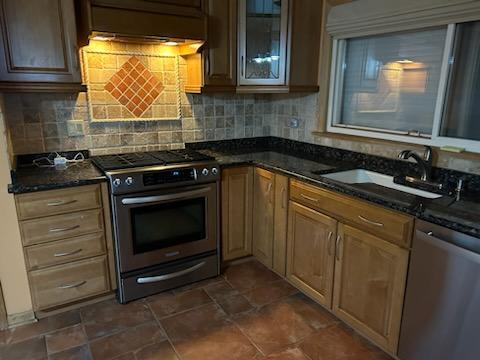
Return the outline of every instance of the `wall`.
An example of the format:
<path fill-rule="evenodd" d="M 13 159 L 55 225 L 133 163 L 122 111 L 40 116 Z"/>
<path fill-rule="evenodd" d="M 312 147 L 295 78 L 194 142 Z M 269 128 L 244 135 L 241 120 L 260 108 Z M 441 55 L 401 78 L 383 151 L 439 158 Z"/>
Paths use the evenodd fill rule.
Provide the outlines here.
<path fill-rule="evenodd" d="M 417 145 L 405 144 L 365 138 L 341 137 L 326 133 L 320 133 L 319 119 L 326 111 L 320 107 L 320 94 L 312 94 L 308 95 L 273 95 L 269 106 L 272 110 L 268 117 L 270 121 L 269 126 L 271 135 L 295 140 L 354 151 L 396 159 L 399 152 L 406 149 L 412 149 L 421 152 L 424 147 Z M 462 154 L 456 154 L 438 150 L 435 154 L 435 166 L 476 174 L 480 174 L 480 155 L 468 153 Z M 288 123 L 291 118 L 299 118 L 299 129 L 288 128 Z"/>
<path fill-rule="evenodd" d="M 10 316 L 30 312 L 32 308 L 31 300 L 27 277 L 18 225 L 18 221 L 13 196 L 7 193 L 7 186 L 10 182 L 10 162 L 8 157 L 7 144 L 8 144 L 6 130 L 4 123 L 3 108 L 3 100 L 0 98 L 0 187 L 3 191 L 0 191 L 0 227 L 1 231 L 0 242 L 0 279 L 2 286 L 7 312 Z"/>

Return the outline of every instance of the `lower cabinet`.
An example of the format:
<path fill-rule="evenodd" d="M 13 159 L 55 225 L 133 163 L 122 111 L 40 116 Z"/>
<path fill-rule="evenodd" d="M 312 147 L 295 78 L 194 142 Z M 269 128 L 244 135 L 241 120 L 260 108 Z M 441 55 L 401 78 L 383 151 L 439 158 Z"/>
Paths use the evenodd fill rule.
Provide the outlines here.
<path fill-rule="evenodd" d="M 333 306 L 333 312 L 341 319 L 361 332 L 377 344 L 394 353 L 397 349 L 406 280 L 408 261 L 408 251 L 390 243 L 380 238 L 350 226 L 340 223 L 338 227 L 339 241 L 336 255 Z"/>
<path fill-rule="evenodd" d="M 222 256 L 224 261 L 232 260 L 252 254 L 252 217 L 253 195 L 253 167 L 237 167 L 223 170 L 222 175 L 222 240 Z"/>
<path fill-rule="evenodd" d="M 273 264 L 273 249 L 274 227 L 274 211 L 275 207 L 274 202 L 275 198 L 274 190 L 275 174 L 266 170 L 256 168 L 254 177 L 253 208 L 253 255 L 267 267 L 272 268 Z"/>
<path fill-rule="evenodd" d="M 17 195 L 15 197 L 23 246 L 31 293 L 35 312 L 38 318 L 84 301 L 93 301 L 105 295 L 111 295 L 116 286 L 116 276 L 114 266 L 114 256 L 107 183 L 96 185 L 89 185 L 56 190 L 42 191 Z"/>
<path fill-rule="evenodd" d="M 332 291 L 334 270 L 335 242 L 337 227 L 337 221 L 334 219 L 309 208 L 294 202 L 290 202 L 289 211 L 288 234 L 287 263 L 287 277 L 291 283 L 323 305 L 330 308 L 332 299 Z"/>

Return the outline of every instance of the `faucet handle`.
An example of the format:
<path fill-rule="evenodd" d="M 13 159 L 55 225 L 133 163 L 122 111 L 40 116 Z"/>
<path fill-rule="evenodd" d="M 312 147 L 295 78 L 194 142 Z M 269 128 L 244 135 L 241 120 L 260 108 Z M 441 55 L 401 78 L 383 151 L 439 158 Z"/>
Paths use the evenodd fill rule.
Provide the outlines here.
<path fill-rule="evenodd" d="M 433 152 L 431 147 L 429 146 L 425 146 L 424 159 L 426 161 L 431 162 L 432 160 Z"/>

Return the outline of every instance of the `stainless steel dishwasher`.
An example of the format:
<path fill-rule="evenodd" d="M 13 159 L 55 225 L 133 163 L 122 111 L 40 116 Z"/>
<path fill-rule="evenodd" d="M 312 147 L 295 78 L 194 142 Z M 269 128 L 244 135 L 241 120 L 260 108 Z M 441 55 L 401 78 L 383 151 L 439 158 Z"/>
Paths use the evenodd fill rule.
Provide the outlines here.
<path fill-rule="evenodd" d="M 422 221 L 417 221 L 412 248 L 398 355 L 401 360 L 480 360 L 480 239 L 473 237 Z"/>

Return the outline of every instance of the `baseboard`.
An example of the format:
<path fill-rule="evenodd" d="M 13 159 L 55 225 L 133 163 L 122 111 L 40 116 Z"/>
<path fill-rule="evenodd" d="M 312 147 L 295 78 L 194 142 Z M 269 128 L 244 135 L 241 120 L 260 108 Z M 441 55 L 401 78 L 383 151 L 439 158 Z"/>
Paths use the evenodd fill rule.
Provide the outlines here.
<path fill-rule="evenodd" d="M 37 321 L 37 320 L 33 311 L 34 310 L 30 310 L 21 313 L 11 314 L 7 315 L 7 318 L 8 324 L 10 328 L 15 327 L 26 324 L 32 323 Z"/>

